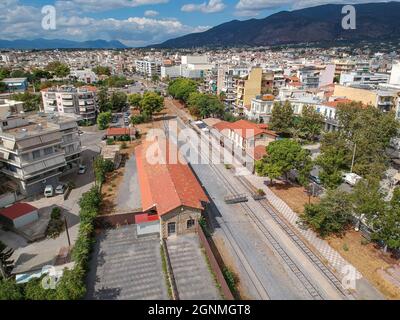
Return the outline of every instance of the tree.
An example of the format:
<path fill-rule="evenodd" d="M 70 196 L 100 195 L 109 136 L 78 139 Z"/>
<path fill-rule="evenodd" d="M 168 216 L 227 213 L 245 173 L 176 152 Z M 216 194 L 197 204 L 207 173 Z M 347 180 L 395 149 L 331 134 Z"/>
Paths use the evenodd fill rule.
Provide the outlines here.
<path fill-rule="evenodd" d="M 8 86 L 3 82 L 0 81 L 0 93 L 6 92 L 8 90 Z"/>
<path fill-rule="evenodd" d="M 33 94 L 29 92 L 26 92 L 22 93 L 12 94 L 12 99 L 17 101 L 21 101 L 24 103 L 23 106 L 24 111 L 26 112 L 39 111 L 42 99 L 42 98 L 40 94 Z"/>
<path fill-rule="evenodd" d="M 52 73 L 56 76 L 60 78 L 63 78 L 69 75 L 70 73 L 70 67 L 69 69 L 68 65 L 64 64 L 59 61 L 53 61 L 55 62 L 51 62 L 47 65 L 46 70 Z"/>
<path fill-rule="evenodd" d="M 160 81 L 160 77 L 157 75 L 153 75 L 152 78 L 152 82 L 154 83 L 158 83 Z"/>
<path fill-rule="evenodd" d="M 4 68 L 0 67 L 0 80 L 4 80 L 2 79 L 10 77 L 10 70 L 8 68 Z"/>
<path fill-rule="evenodd" d="M 14 261 L 10 259 L 13 254 L 14 250 L 10 249 L 8 249 L 6 245 L 0 241 L 0 279 L 5 278 L 7 278 L 10 274 L 13 268 L 13 265 Z"/>
<path fill-rule="evenodd" d="M 142 100 L 142 95 L 140 94 L 132 94 L 128 96 L 128 101 L 131 106 L 135 108 L 139 108 Z"/>
<path fill-rule="evenodd" d="M 163 109 L 164 105 L 164 98 L 161 96 L 153 92 L 148 92 L 144 93 L 143 97 L 140 103 L 140 110 L 142 114 L 146 116 L 151 118 L 152 117 L 154 113 L 159 112 Z"/>
<path fill-rule="evenodd" d="M 394 249 L 400 249 L 400 211 L 398 206 L 391 206 L 379 214 L 372 222 L 373 230 L 372 238 L 375 240 L 382 241 L 385 245 L 385 252 L 387 248 Z"/>
<path fill-rule="evenodd" d="M 188 99 L 190 94 L 194 92 L 197 92 L 198 85 L 195 81 L 188 79 L 183 78 L 179 78 L 174 80 L 169 83 L 168 89 L 168 93 L 176 99 L 180 100 L 186 103 Z"/>
<path fill-rule="evenodd" d="M 215 95 L 204 94 L 198 92 L 194 92 L 189 95 L 188 101 L 187 99 L 187 104 L 192 115 L 200 118 L 215 117 L 222 117 L 224 114 L 224 106 Z"/>
<path fill-rule="evenodd" d="M 324 119 L 322 115 L 318 112 L 311 106 L 307 105 L 303 107 L 301 116 L 299 119 L 298 128 L 299 126 L 300 135 L 305 139 L 309 141 L 314 141 L 321 133 L 323 126 L 323 121 Z"/>
<path fill-rule="evenodd" d="M 324 134 L 324 135 L 321 141 L 321 153 L 316 160 L 316 164 L 320 166 L 321 170 L 319 176 L 324 187 L 327 188 L 333 189 L 340 185 L 342 181 L 342 173 L 347 170 L 348 162 L 351 161 L 349 157 L 350 155 L 347 148 L 346 143 L 341 137 L 338 132 L 332 132 Z"/>
<path fill-rule="evenodd" d="M 102 75 L 110 76 L 111 75 L 111 71 L 110 67 L 104 66 L 96 66 L 92 71 L 97 75 L 99 76 Z"/>
<path fill-rule="evenodd" d="M 108 112 L 103 112 L 98 115 L 97 122 L 99 130 L 104 130 L 108 128 L 110 123 L 112 119 L 112 114 L 109 110 Z"/>
<path fill-rule="evenodd" d="M 23 300 L 23 294 L 20 286 L 18 286 L 14 279 L 0 279 L 0 300 Z"/>
<path fill-rule="evenodd" d="M 98 104 L 100 112 L 107 112 L 111 110 L 111 104 L 109 100 L 108 95 L 107 88 L 102 86 L 98 93 Z"/>
<path fill-rule="evenodd" d="M 304 214 L 300 216 L 301 221 L 309 226 L 318 233 L 322 238 L 331 235 L 331 234 L 342 235 L 351 223 L 351 213 L 352 207 L 350 198 L 348 194 L 337 189 L 335 190 L 328 190 L 325 196 L 321 200 L 319 204 L 306 204 Z"/>
<path fill-rule="evenodd" d="M 257 163 L 256 169 L 258 174 L 262 176 L 268 175 L 268 173 L 272 174 L 275 179 L 279 176 L 285 176 L 286 180 L 288 179 L 288 175 L 291 170 L 297 170 L 299 182 L 305 185 L 308 181 L 308 177 L 312 167 L 312 163 L 310 155 L 308 151 L 302 148 L 300 144 L 292 140 L 286 139 L 275 141 L 270 143 L 267 148 L 267 155 Z"/>
<path fill-rule="evenodd" d="M 114 112 L 121 112 L 127 105 L 127 95 L 123 92 L 113 92 L 110 102 L 111 102 L 111 107 Z"/>
<path fill-rule="evenodd" d="M 368 220 L 372 220 L 376 217 L 384 213 L 386 209 L 386 204 L 384 200 L 384 196 L 381 192 L 379 182 L 373 181 L 369 181 L 364 179 L 364 180 L 358 182 L 356 186 L 354 187 L 353 192 L 350 197 L 352 201 L 353 207 L 353 211 L 356 216 L 360 218 L 364 215 Z"/>
<path fill-rule="evenodd" d="M 281 134 L 290 135 L 290 130 L 294 124 L 294 112 L 292 107 L 288 100 L 283 105 L 281 102 L 275 103 L 272 110 L 272 114 L 270 124 L 271 129 L 276 131 Z"/>

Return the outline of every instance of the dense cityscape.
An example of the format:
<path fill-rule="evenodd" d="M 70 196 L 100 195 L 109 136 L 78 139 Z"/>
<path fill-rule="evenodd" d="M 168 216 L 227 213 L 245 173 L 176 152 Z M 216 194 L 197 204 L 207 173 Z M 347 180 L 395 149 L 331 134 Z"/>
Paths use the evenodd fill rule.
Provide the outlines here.
<path fill-rule="evenodd" d="M 363 42 L 329 45 L 318 44 L 263 46 L 176 48 L 165 47 L 98 49 L 0 49 L 0 300 L 365 300 L 399 300 L 400 296 L 400 53 L 397 41 Z"/>

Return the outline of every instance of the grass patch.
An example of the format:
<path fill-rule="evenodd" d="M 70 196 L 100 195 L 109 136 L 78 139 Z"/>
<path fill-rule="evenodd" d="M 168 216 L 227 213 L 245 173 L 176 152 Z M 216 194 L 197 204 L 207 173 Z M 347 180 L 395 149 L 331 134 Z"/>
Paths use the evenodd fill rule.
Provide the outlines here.
<path fill-rule="evenodd" d="M 173 292 L 172 287 L 171 280 L 168 273 L 167 260 L 165 250 L 164 252 L 164 248 L 161 244 L 160 249 L 160 253 L 162 260 L 162 267 L 164 275 L 165 281 L 167 287 L 168 295 L 171 300 L 173 299 Z"/>

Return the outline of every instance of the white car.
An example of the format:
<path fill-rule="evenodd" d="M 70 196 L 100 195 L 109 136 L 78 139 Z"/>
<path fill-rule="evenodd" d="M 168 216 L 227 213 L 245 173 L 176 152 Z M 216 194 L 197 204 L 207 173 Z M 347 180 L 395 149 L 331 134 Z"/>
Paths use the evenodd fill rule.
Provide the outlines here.
<path fill-rule="evenodd" d="M 362 181 L 362 177 L 354 173 L 345 173 L 347 174 L 343 174 L 343 178 L 345 182 L 351 186 L 355 186 L 361 179 Z"/>
<path fill-rule="evenodd" d="M 61 195 L 65 193 L 66 189 L 66 185 L 65 184 L 61 184 L 57 186 L 55 190 L 55 194 L 57 194 Z"/>
<path fill-rule="evenodd" d="M 44 196 L 47 198 L 49 197 L 53 197 L 54 195 L 54 189 L 52 185 L 47 185 L 45 188 L 44 192 Z"/>
<path fill-rule="evenodd" d="M 86 173 L 87 167 L 83 165 L 80 165 L 79 168 L 78 174 L 82 175 Z"/>

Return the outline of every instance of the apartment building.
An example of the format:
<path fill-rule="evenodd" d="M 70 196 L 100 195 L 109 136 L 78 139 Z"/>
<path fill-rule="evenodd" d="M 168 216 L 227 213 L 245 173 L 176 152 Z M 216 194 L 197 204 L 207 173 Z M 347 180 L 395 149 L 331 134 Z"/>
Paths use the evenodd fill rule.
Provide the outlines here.
<path fill-rule="evenodd" d="M 342 72 L 346 73 L 351 71 L 355 69 L 356 63 L 352 61 L 346 60 L 336 60 L 334 61 L 335 67 L 335 76 L 340 76 Z"/>
<path fill-rule="evenodd" d="M 80 162 L 81 144 L 78 132 L 78 127 L 76 119 L 70 117 L 48 116 L 43 114 L 26 116 L 19 114 L 14 114 L 0 120 L 0 156 L 1 172 L 15 183 L 18 188 L 17 192 L 25 196 L 41 193 L 46 185 L 53 185 L 55 188 L 59 182 L 59 177 L 77 169 Z"/>
<path fill-rule="evenodd" d="M 148 77 L 159 76 L 161 75 L 161 63 L 160 63 L 156 61 L 152 61 L 144 59 L 140 60 L 135 60 L 135 62 L 136 72 L 142 75 L 144 75 Z"/>
<path fill-rule="evenodd" d="M 217 93 L 220 94 L 222 93 L 224 96 L 224 102 L 226 106 L 230 109 L 234 110 L 234 104 L 236 101 L 237 92 L 236 91 L 236 79 L 249 75 L 249 69 L 246 67 L 231 67 L 225 66 L 218 68 L 217 81 Z"/>
<path fill-rule="evenodd" d="M 19 114 L 23 113 L 24 109 L 23 108 L 23 102 L 13 100 L 5 99 L 0 99 L 0 119 L 5 119 L 9 116 L 13 114 Z"/>
<path fill-rule="evenodd" d="M 390 75 L 386 74 L 378 73 L 373 73 L 361 71 L 356 71 L 348 73 L 342 73 L 340 77 L 340 85 L 345 86 L 356 86 L 362 88 L 372 88 L 376 87 L 380 84 L 388 83 Z"/>
<path fill-rule="evenodd" d="M 72 79 L 82 82 L 87 83 L 85 84 L 90 84 L 94 83 L 98 81 L 98 78 L 96 74 L 90 69 L 84 69 L 82 70 L 71 70 L 69 77 Z"/>
<path fill-rule="evenodd" d="M 234 107 L 234 112 L 236 115 L 243 116 L 245 108 L 250 108 L 251 102 L 252 99 L 261 94 L 261 89 L 263 72 L 262 68 L 256 67 L 258 68 L 253 68 L 250 72 L 248 76 L 244 77 L 245 78 L 236 79 L 236 99 Z"/>
<path fill-rule="evenodd" d="M 6 78 L 0 81 L 6 85 L 8 91 L 11 92 L 23 92 L 27 90 L 28 88 L 28 82 L 27 78 Z"/>
<path fill-rule="evenodd" d="M 297 71 L 297 76 L 305 89 L 315 89 L 319 87 L 319 79 L 320 75 L 319 70 L 312 66 L 302 68 Z"/>
<path fill-rule="evenodd" d="M 246 107 L 245 112 L 246 118 L 250 120 L 254 120 L 260 123 L 269 123 L 271 116 L 273 107 L 275 100 L 275 96 L 269 94 L 261 95 L 256 97 L 251 100 L 251 106 L 249 110 Z"/>
<path fill-rule="evenodd" d="M 42 90 L 43 111 L 50 114 L 57 113 L 60 115 L 76 116 L 80 122 L 88 122 L 93 124 L 95 123 L 98 110 L 96 93 L 97 89 L 91 86 L 86 86 L 78 88 L 71 86 L 62 86 L 60 87 L 55 87 Z"/>

